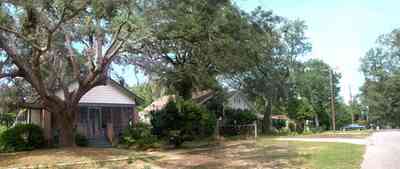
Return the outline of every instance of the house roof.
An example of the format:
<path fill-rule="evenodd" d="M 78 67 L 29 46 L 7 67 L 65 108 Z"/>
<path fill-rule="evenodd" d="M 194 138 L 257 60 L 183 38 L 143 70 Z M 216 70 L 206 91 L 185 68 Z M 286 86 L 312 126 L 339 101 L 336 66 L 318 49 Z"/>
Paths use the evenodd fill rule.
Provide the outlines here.
<path fill-rule="evenodd" d="M 173 100 L 177 97 L 174 95 L 168 95 L 159 98 L 154 101 L 142 111 L 140 112 L 143 113 L 149 113 L 149 112 L 163 109 L 168 103 L 171 100 Z M 211 90 L 205 90 L 201 91 L 192 93 L 192 100 L 197 103 L 202 104 L 203 104 L 214 96 L 215 92 Z"/>
<path fill-rule="evenodd" d="M 241 91 L 239 90 L 233 90 L 235 91 L 231 91 L 227 93 L 227 98 L 231 98 L 235 96 L 239 96 L 241 99 L 242 100 L 244 101 L 248 108 L 248 109 L 253 110 L 255 109 L 253 104 L 252 103 L 249 99 L 247 95 Z"/>
<path fill-rule="evenodd" d="M 144 103 L 144 99 L 143 99 L 137 95 L 120 83 L 119 83 L 114 80 L 110 78 L 108 78 L 108 81 L 112 84 L 116 86 L 120 89 L 126 94 L 130 97 L 134 99 L 138 106 L 139 105 Z"/>
<path fill-rule="evenodd" d="M 290 120 L 288 116 L 286 115 L 272 115 L 271 118 L 273 120 Z M 264 118 L 264 114 L 258 113 L 256 113 L 256 115 L 258 119 L 262 119 Z"/>
<path fill-rule="evenodd" d="M 135 101 L 136 104 L 139 105 L 144 103 L 144 100 L 128 89 L 125 86 L 110 78 L 107 78 L 107 81 L 105 81 L 115 87 L 127 96 Z M 42 107 L 39 102 L 35 102 L 37 103 L 27 103 L 20 107 L 35 109 L 43 108 Z M 71 85 L 75 82 L 72 82 L 68 85 Z"/>
<path fill-rule="evenodd" d="M 288 116 L 286 115 L 273 115 L 272 114 L 271 119 L 278 120 L 289 120 Z"/>

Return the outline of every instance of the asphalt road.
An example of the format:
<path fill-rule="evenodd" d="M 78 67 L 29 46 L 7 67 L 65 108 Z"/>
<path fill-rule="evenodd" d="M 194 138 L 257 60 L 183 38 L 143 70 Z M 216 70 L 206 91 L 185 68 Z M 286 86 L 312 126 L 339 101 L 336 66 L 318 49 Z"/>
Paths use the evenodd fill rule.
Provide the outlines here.
<path fill-rule="evenodd" d="M 392 130 L 388 130 L 384 131 L 376 132 L 368 138 L 366 151 L 362 165 L 361 169 L 400 169 L 400 131 Z"/>

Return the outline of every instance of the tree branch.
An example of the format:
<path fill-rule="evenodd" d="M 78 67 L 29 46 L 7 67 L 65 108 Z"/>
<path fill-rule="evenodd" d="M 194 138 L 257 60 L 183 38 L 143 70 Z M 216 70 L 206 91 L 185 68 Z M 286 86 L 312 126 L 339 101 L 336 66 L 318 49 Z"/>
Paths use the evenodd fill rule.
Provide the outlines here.
<path fill-rule="evenodd" d="M 72 48 L 72 44 L 70 36 L 67 33 L 65 36 L 65 41 L 66 39 L 65 45 L 67 46 L 68 52 L 68 60 L 72 66 L 73 70 L 73 75 L 81 84 L 80 73 L 80 65 L 78 61 L 74 52 L 74 49 Z"/>
<path fill-rule="evenodd" d="M 8 78 L 23 77 L 23 74 L 19 71 L 15 70 L 17 71 L 15 71 L 8 73 L 0 73 L 0 79 L 10 77 Z"/>
<path fill-rule="evenodd" d="M 85 5 L 84 5 L 80 8 L 79 8 L 75 11 L 69 16 L 67 18 L 66 13 L 66 9 L 68 8 L 63 8 L 63 10 L 60 19 L 54 27 L 50 29 L 48 28 L 47 27 L 48 33 L 47 44 L 45 49 L 41 52 L 45 52 L 51 48 L 52 40 L 53 33 L 59 29 L 63 23 L 65 23 L 72 19 L 76 16 L 83 10 L 84 10 Z"/>
<path fill-rule="evenodd" d="M 119 38 L 119 34 L 120 34 L 123 27 L 127 22 L 124 22 L 118 26 L 120 27 L 118 28 L 116 33 L 114 35 L 112 39 L 113 39 L 110 46 L 107 50 L 105 54 L 105 56 L 108 56 L 110 51 L 115 45 L 117 42 Z"/>
<path fill-rule="evenodd" d="M 33 48 L 37 49 L 39 51 L 43 51 L 43 49 L 41 49 L 39 45 L 34 43 L 34 42 L 27 37 L 23 35 L 16 31 L 9 28 L 3 27 L 5 26 L 0 26 L 0 30 L 1 30 L 5 32 L 11 33 L 18 37 L 19 38 L 31 44 Z"/>

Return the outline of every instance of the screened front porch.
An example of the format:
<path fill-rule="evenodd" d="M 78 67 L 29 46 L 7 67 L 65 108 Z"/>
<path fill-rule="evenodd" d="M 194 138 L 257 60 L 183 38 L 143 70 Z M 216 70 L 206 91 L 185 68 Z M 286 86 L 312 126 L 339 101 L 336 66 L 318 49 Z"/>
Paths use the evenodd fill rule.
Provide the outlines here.
<path fill-rule="evenodd" d="M 105 136 L 111 143 L 115 137 L 119 136 L 124 128 L 128 127 L 131 120 L 135 122 L 135 114 L 133 105 L 81 105 L 80 108 L 79 114 L 76 119 L 77 123 L 77 132 L 85 136 L 90 139 L 104 138 Z"/>

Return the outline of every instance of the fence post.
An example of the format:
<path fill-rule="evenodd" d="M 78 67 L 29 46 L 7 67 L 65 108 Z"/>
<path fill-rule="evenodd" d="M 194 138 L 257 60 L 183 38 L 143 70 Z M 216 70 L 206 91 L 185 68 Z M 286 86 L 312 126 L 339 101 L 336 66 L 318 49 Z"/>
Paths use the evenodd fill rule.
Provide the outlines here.
<path fill-rule="evenodd" d="M 255 140 L 257 137 L 257 121 L 254 121 L 253 125 L 254 123 L 254 129 L 255 133 L 254 131 Z"/>
<path fill-rule="evenodd" d="M 215 135 L 218 140 L 220 137 L 220 131 L 219 133 L 220 127 L 220 123 L 219 125 L 220 121 L 220 119 L 219 117 L 216 121 L 216 124 Z"/>

